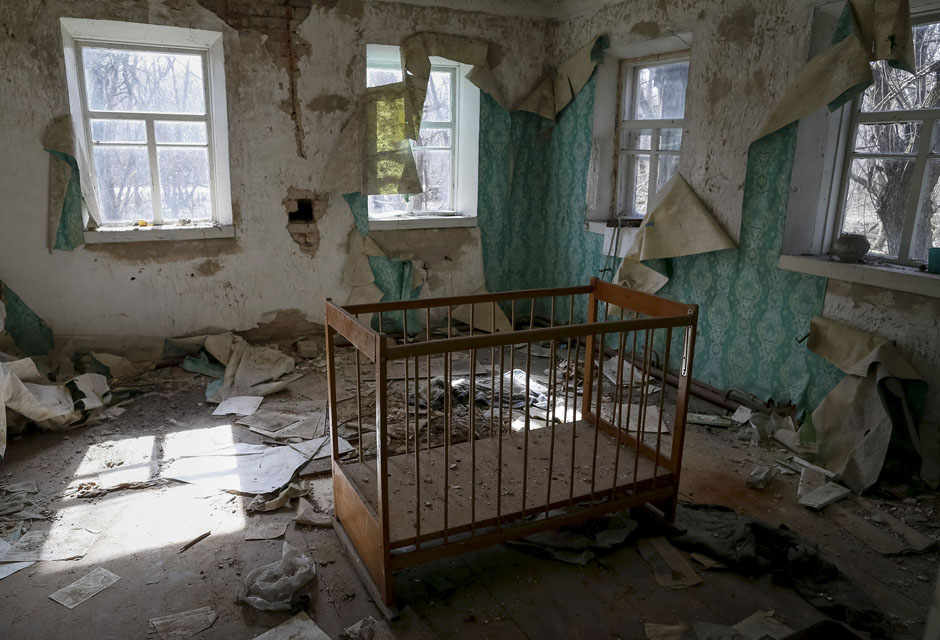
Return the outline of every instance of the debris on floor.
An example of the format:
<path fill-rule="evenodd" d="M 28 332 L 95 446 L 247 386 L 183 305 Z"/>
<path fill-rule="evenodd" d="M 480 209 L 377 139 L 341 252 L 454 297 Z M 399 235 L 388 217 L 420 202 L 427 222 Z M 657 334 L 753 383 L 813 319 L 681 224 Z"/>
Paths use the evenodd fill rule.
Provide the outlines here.
<path fill-rule="evenodd" d="M 287 621 L 255 638 L 254 640 L 331 640 L 329 636 L 319 628 L 316 624 L 305 612 L 302 611 Z"/>
<path fill-rule="evenodd" d="M 48 531 L 30 530 L 24 534 L 10 546 L 0 559 L 2 563 L 65 560 L 70 560 L 83 557 L 98 537 L 98 533 L 82 528 L 58 527 Z"/>
<path fill-rule="evenodd" d="M 750 616 L 732 626 L 746 640 L 781 640 L 794 632 L 792 629 L 774 617 L 774 611 L 757 611 Z"/>
<path fill-rule="evenodd" d="M 304 526 L 325 527 L 332 527 L 332 518 L 325 514 L 318 513 L 310 502 L 304 498 L 300 497 L 297 504 L 296 511 L 293 521 L 298 525 Z"/>
<path fill-rule="evenodd" d="M 149 620 L 149 624 L 154 627 L 162 640 L 184 640 L 212 626 L 218 618 L 217 613 L 209 606 L 201 608 L 155 618 Z"/>
<path fill-rule="evenodd" d="M 650 538 L 637 541 L 637 547 L 640 554 L 653 568 L 655 577 L 660 586 L 675 589 L 683 589 L 701 584 L 703 580 L 679 552 L 663 537 Z"/>
<path fill-rule="evenodd" d="M 869 631 L 876 637 L 889 637 L 892 632 L 892 623 L 886 614 L 837 567 L 822 557 L 816 547 L 785 527 L 774 528 L 758 520 L 741 515 L 731 509 L 714 505 L 680 503 L 676 515 L 676 525 L 685 533 L 671 535 L 672 542 L 681 547 L 703 552 L 726 563 L 730 568 L 747 576 L 757 576 L 772 570 L 774 580 L 793 587 L 806 600 L 821 611 L 858 629 Z"/>
<path fill-rule="evenodd" d="M 50 595 L 51 599 L 70 609 L 72 609 L 118 581 L 120 577 L 102 567 L 97 567 L 92 571 L 76 581 Z"/>
<path fill-rule="evenodd" d="M 182 554 L 183 553 L 211 535 L 211 531 L 207 531 L 197 536 L 188 542 L 179 549 L 178 553 Z"/>
<path fill-rule="evenodd" d="M 284 541 L 281 560 L 254 569 L 240 582 L 237 601 L 243 602 L 257 609 L 267 611 L 287 611 L 291 609 L 293 599 L 296 593 L 316 577 L 316 569 L 314 561 L 304 553 Z"/>
<path fill-rule="evenodd" d="M 262 396 L 233 396 L 223 400 L 216 408 L 211 415 L 220 416 L 233 414 L 240 416 L 251 416 L 257 411 L 264 399 Z"/>
<path fill-rule="evenodd" d="M 820 510 L 846 497 L 852 493 L 849 489 L 834 482 L 828 482 L 806 493 L 799 498 L 799 504 L 813 509 Z"/>
<path fill-rule="evenodd" d="M 508 546 L 532 552 L 570 564 L 585 566 L 596 557 L 596 553 L 612 550 L 625 543 L 638 528 L 637 521 L 630 519 L 627 511 L 608 515 L 604 518 L 586 523 L 577 527 L 541 532 L 517 540 L 506 542 Z"/>
<path fill-rule="evenodd" d="M 289 523 L 286 521 L 267 521 L 258 516 L 249 520 L 244 538 L 246 541 L 255 540 L 263 540 L 276 539 L 284 536 Z"/>
<path fill-rule="evenodd" d="M 652 623 L 646 622 L 644 626 L 645 635 L 648 640 L 682 640 L 690 629 L 689 625 L 684 623 L 674 624 L 668 624 Z"/>

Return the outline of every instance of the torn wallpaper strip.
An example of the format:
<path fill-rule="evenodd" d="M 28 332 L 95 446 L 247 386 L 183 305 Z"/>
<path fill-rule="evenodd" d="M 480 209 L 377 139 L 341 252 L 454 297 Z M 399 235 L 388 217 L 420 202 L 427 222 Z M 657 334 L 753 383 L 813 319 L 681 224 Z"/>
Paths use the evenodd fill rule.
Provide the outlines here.
<path fill-rule="evenodd" d="M 42 142 L 44 150 L 50 154 L 49 167 L 49 231 L 48 246 L 50 251 L 55 250 L 71 251 L 83 244 L 82 196 L 78 163 L 75 158 L 73 124 L 70 116 L 66 115 L 55 119 L 46 132 Z"/>
<path fill-rule="evenodd" d="M 940 437 L 935 426 L 922 421 L 928 385 L 889 340 L 822 317 L 815 317 L 812 321 L 807 347 L 848 374 L 822 401 L 812 415 L 819 445 L 818 463 L 837 474 L 854 491 L 860 493 L 876 482 L 885 466 L 890 447 L 894 446 L 893 455 L 905 459 L 894 461 L 905 468 L 912 463 L 926 483 L 935 489 L 940 483 Z"/>
<path fill-rule="evenodd" d="M 704 204 L 680 174 L 676 173 L 663 189 L 659 201 L 646 215 L 631 247 L 621 264 L 616 276 L 616 281 L 623 286 L 643 292 L 654 293 L 663 287 L 668 280 L 667 276 L 643 264 L 644 261 L 692 255 L 737 248 L 734 243 L 715 220 Z"/>
<path fill-rule="evenodd" d="M 889 65 L 913 73 L 915 69 L 909 0 L 848 0 L 845 5 L 830 48 L 813 58 L 799 73 L 784 96 L 780 99 L 756 137 L 759 139 L 827 105 L 833 111 L 858 95 L 874 82 L 870 62 L 886 60 Z"/>

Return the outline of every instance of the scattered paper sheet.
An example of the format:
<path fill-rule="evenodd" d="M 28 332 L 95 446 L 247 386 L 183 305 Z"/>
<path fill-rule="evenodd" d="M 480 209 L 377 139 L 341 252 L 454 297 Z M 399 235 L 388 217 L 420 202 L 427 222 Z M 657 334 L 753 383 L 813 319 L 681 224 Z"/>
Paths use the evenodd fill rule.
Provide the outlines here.
<path fill-rule="evenodd" d="M 184 640 L 207 628 L 211 627 L 217 618 L 217 614 L 209 607 L 202 608 L 151 619 L 150 623 L 156 630 L 162 640 Z"/>
<path fill-rule="evenodd" d="M 769 636 L 774 640 L 779 640 L 792 634 L 793 630 L 781 622 L 775 619 L 773 611 L 756 611 L 755 613 L 734 625 L 733 628 L 747 640 L 762 640 Z"/>
<path fill-rule="evenodd" d="M 73 528 L 57 527 L 49 531 L 30 530 L 18 540 L 13 543 L 10 549 L 0 559 L 0 563 L 65 560 L 69 560 L 83 557 L 99 535 L 82 528 Z"/>
<path fill-rule="evenodd" d="M 264 398 L 261 396 L 232 396 L 222 401 L 214 411 L 212 415 L 220 416 L 221 415 L 235 414 L 241 416 L 250 416 L 256 412 L 260 406 Z"/>
<path fill-rule="evenodd" d="M 255 640 L 331 640 L 329 636 L 318 627 L 309 617 L 305 612 L 301 612 L 287 621 L 255 638 Z"/>
<path fill-rule="evenodd" d="M 101 567 L 97 567 L 92 571 L 76 581 L 50 595 L 51 599 L 70 609 L 72 609 L 118 581 L 121 577 Z"/>
<path fill-rule="evenodd" d="M 20 570 L 26 568 L 36 563 L 34 561 L 14 562 L 8 562 L 4 560 L 5 554 L 11 549 L 12 545 L 11 545 L 0 537 L 0 580 L 7 577 Z"/>
<path fill-rule="evenodd" d="M 298 401 L 267 402 L 252 414 L 238 418 L 235 422 L 250 428 L 256 428 L 269 432 L 275 432 L 301 421 L 305 420 L 317 414 L 323 414 L 325 410 L 325 399 L 318 402 L 302 400 Z"/>
<path fill-rule="evenodd" d="M 295 367 L 294 359 L 272 348 L 249 345 L 244 339 L 229 333 L 205 337 L 204 347 L 207 352 L 226 367 L 223 380 L 211 384 L 207 390 L 207 399 L 211 402 L 219 402 L 232 396 L 241 395 L 265 396 L 285 389 L 289 383 L 303 374 L 289 375 Z"/>
<path fill-rule="evenodd" d="M 258 517 L 249 520 L 245 536 L 245 540 L 264 540 L 280 538 L 285 534 L 289 523 L 286 521 L 268 521 Z"/>
<path fill-rule="evenodd" d="M 263 451 L 238 454 L 238 448 L 233 446 L 231 453 L 210 455 L 203 455 L 177 459 L 163 471 L 162 477 L 188 483 L 213 487 L 223 491 L 233 491 L 250 494 L 271 493 L 277 491 L 290 481 L 295 471 L 310 459 L 302 453 L 289 446 L 246 445 L 250 447 L 263 447 Z"/>

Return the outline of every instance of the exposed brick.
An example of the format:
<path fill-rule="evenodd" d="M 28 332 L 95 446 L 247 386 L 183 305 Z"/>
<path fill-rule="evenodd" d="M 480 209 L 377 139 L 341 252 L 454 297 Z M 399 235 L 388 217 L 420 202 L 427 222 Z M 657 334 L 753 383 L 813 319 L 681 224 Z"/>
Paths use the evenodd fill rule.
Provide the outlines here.
<path fill-rule="evenodd" d="M 285 19 L 289 19 L 294 17 L 294 8 L 288 6 L 261 4 L 254 0 L 232 0 L 229 5 L 229 12 L 247 15 Z"/>
<path fill-rule="evenodd" d="M 251 16 L 250 21 L 252 28 L 259 29 L 282 30 L 287 30 L 289 27 L 289 20 L 282 18 L 272 18 L 260 16 Z"/>
<path fill-rule="evenodd" d="M 273 43 L 282 43 L 287 46 L 291 41 L 292 37 L 290 32 L 286 29 L 273 29 L 263 28 L 258 30 L 259 32 L 267 36 L 267 40 L 268 44 Z"/>
<path fill-rule="evenodd" d="M 303 234 L 310 233 L 316 230 L 316 227 L 315 223 L 298 222 L 292 222 L 287 224 L 287 231 L 292 234 Z"/>

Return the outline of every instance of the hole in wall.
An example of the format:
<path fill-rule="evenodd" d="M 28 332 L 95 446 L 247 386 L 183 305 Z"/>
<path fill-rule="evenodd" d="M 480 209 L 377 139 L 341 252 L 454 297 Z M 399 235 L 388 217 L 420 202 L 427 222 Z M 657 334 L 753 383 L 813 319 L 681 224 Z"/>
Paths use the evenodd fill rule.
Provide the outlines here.
<path fill-rule="evenodd" d="M 299 198 L 297 201 L 297 207 L 295 211 L 288 211 L 288 218 L 290 222 L 314 222 L 313 201 L 309 198 Z"/>

